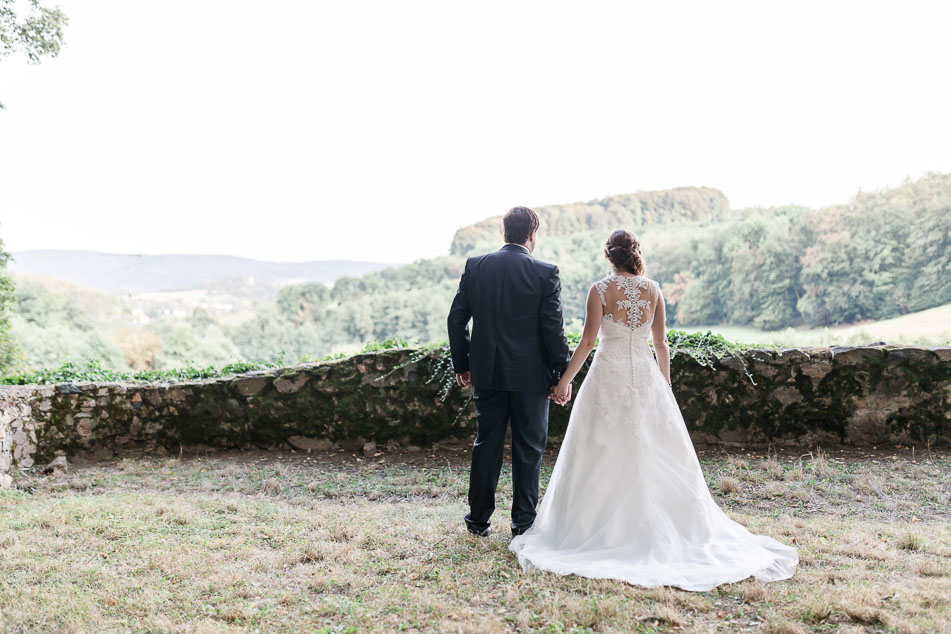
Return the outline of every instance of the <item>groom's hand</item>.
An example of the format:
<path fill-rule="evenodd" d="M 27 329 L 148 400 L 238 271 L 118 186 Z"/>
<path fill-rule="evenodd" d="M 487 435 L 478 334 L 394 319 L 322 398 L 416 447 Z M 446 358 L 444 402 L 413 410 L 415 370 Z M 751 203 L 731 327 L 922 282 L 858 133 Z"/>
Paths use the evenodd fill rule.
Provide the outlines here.
<path fill-rule="evenodd" d="M 471 380 L 470 371 L 465 372 L 456 374 L 456 382 L 459 387 L 466 387 L 471 385 Z"/>
<path fill-rule="evenodd" d="M 563 406 L 565 406 L 569 401 L 571 397 L 571 384 L 569 383 L 563 387 L 560 384 L 552 387 L 549 394 L 549 398 L 557 404 Z"/>

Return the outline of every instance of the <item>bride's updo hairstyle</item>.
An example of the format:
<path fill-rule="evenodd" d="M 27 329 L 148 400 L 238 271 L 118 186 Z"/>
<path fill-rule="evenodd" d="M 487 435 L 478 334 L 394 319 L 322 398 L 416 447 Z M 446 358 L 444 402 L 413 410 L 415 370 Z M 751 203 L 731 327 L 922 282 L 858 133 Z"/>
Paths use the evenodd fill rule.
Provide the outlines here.
<path fill-rule="evenodd" d="M 619 271 L 625 271 L 637 275 L 642 275 L 646 272 L 638 238 L 632 233 L 625 230 L 615 230 L 605 243 L 604 251 L 606 259 Z"/>

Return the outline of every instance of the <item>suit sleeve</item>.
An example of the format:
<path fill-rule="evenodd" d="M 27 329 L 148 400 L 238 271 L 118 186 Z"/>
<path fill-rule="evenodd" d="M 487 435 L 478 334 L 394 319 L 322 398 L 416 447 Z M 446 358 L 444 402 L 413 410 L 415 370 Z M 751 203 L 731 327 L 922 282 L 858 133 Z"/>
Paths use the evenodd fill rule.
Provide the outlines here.
<path fill-rule="evenodd" d="M 450 309 L 447 321 L 450 350 L 454 371 L 460 373 L 469 371 L 469 361 L 470 339 L 468 324 L 472 316 L 468 292 L 469 276 L 469 260 L 467 262 Z"/>
<path fill-rule="evenodd" d="M 553 267 L 545 284 L 545 288 L 540 310 L 540 319 L 543 341 L 549 360 L 551 375 L 550 379 L 553 386 L 559 380 L 567 367 L 570 355 L 568 343 L 564 332 L 563 311 L 561 296 L 561 285 L 558 268 Z"/>

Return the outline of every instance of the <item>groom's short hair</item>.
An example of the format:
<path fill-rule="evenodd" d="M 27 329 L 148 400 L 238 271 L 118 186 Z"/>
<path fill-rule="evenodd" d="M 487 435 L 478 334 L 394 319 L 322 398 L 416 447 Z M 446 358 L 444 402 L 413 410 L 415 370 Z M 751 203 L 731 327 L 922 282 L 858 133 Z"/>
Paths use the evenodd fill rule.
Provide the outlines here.
<path fill-rule="evenodd" d="M 525 244 L 531 234 L 539 228 L 539 219 L 535 211 L 526 207 L 518 206 L 510 209 L 503 217 L 503 232 L 506 243 Z"/>

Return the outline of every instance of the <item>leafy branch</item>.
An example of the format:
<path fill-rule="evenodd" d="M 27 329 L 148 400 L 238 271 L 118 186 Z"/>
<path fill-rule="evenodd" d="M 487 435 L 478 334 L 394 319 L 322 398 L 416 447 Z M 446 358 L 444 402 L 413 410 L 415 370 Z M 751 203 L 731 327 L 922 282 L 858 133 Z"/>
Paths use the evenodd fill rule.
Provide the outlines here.
<path fill-rule="evenodd" d="M 51 8 L 43 5 L 40 0 L 30 0 L 26 2 L 15 0 L 0 0 L 0 58 L 17 53 L 24 54 L 30 63 L 40 63 L 44 57 L 56 57 L 61 51 L 64 41 L 64 31 L 69 19 L 59 8 Z M 16 10 L 21 8 L 21 16 Z M 5 107 L 0 103 L 0 110 Z"/>

